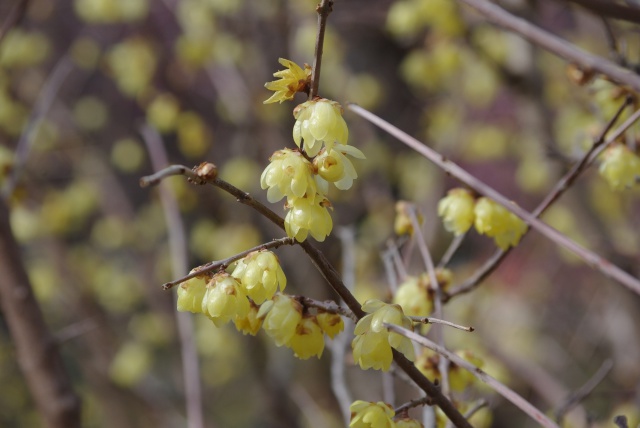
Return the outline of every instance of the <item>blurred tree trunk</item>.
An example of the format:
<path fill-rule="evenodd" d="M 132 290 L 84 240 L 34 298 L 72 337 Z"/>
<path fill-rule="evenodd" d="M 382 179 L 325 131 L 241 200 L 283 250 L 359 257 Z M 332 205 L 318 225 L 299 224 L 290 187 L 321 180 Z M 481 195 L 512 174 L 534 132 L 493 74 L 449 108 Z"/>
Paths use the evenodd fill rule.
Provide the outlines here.
<path fill-rule="evenodd" d="M 49 428 L 69 428 L 80 427 L 80 401 L 71 386 L 71 382 L 65 369 L 54 338 L 48 330 L 42 314 L 34 295 L 20 254 L 20 250 L 12 233 L 9 222 L 9 211 L 5 202 L 0 197 L 0 308 L 14 343 L 18 362 L 45 426 Z"/>

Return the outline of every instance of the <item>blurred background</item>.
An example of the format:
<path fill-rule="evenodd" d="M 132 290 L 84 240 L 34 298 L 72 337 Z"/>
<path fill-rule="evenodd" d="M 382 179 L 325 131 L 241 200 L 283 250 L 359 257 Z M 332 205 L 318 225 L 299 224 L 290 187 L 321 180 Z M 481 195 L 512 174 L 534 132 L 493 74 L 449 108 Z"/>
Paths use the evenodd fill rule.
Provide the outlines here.
<path fill-rule="evenodd" d="M 294 103 L 262 105 L 270 94 L 263 86 L 280 67 L 278 57 L 312 64 L 317 21 L 314 0 L 5 0 L 0 3 L 0 20 L 26 5 L 22 16 L 0 43 L 0 184 L 10 206 L 11 224 L 36 295 L 81 401 L 84 427 L 186 427 L 180 347 L 172 292 L 161 291 L 161 284 L 188 272 L 173 273 L 167 226 L 158 188 L 140 189 L 138 178 L 154 171 L 150 157 L 190 166 L 209 160 L 218 166 L 221 177 L 267 203 L 258 181 L 273 151 L 292 146 L 293 107 L 305 99 L 300 93 Z M 600 77 L 589 81 L 561 60 L 493 26 L 472 11 L 450 0 L 336 0 L 327 31 L 319 95 L 342 102 L 356 102 L 410 133 L 530 211 L 590 145 L 629 93 Z M 444 318 L 477 328 L 475 333 L 445 330 L 446 345 L 453 350 L 468 350 L 483 359 L 486 369 L 544 411 L 554 412 L 609 359 L 613 369 L 566 420 L 568 426 L 612 426 L 612 416 L 624 413 L 635 428 L 640 412 L 640 299 L 533 232 L 477 290 L 448 302 Z M 400 199 L 417 203 L 424 218 L 424 235 L 436 261 L 452 241 L 437 215 L 437 203 L 456 183 L 435 166 L 346 110 L 351 144 L 362 150 L 368 159 L 353 161 L 360 177 L 349 191 L 332 193 L 334 234 L 319 246 L 342 272 L 349 273 L 358 300 L 392 298 L 382 258 L 394 236 L 395 203 Z M 256 338 L 242 336 L 231 326 L 218 329 L 205 316 L 193 316 L 207 427 L 344 427 L 343 415 L 330 383 L 331 352 L 327 349 L 320 360 L 297 361 L 288 349 L 277 348 L 261 331 Z M 549 224 L 638 277 L 640 262 L 640 191 L 636 188 L 613 191 L 593 166 L 542 218 Z M 187 242 L 188 268 L 232 255 L 284 234 L 263 218 L 216 189 L 190 185 L 182 176 L 165 180 L 179 208 Z M 640 64 L 638 25 L 603 19 L 564 1 L 504 1 L 507 8 L 589 51 L 631 67 Z M 0 427 L 35 427 L 41 424 L 20 370 L 6 323 L 0 318 Z M 321 299 L 336 298 L 298 247 L 277 250 L 290 284 L 286 292 Z M 484 397 L 490 404 L 475 426 L 535 426 L 520 411 L 487 389 L 473 385 L 458 397 L 461 403 Z M 450 263 L 454 286 L 466 279 L 495 251 L 494 242 L 471 231 Z M 381 373 L 354 368 L 346 338 L 345 377 L 353 399 L 377 401 L 384 397 Z M 397 405 L 419 395 L 401 379 L 396 379 Z M 424 271 L 418 256 L 408 256 L 408 273 L 417 275 Z M 635 151 L 638 127 L 628 131 L 623 142 Z"/>

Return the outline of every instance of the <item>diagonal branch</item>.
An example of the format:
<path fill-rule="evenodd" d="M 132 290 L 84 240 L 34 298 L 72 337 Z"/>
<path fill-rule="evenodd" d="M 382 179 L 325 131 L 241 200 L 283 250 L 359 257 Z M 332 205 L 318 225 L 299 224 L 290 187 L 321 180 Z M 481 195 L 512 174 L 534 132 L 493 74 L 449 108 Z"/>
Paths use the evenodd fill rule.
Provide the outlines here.
<path fill-rule="evenodd" d="M 640 281 L 609 261 L 576 243 L 555 229 L 540 221 L 533 215 L 512 202 L 495 190 L 473 176 L 456 164 L 450 161 L 435 151 L 396 127 L 370 112 L 354 104 L 350 104 L 348 108 L 357 114 L 396 138 L 434 163 L 448 173 L 480 194 L 488 197 L 499 203 L 526 222 L 530 226 L 555 243 L 569 250 L 581 258 L 588 264 L 608 277 L 617 281 L 640 296 Z"/>

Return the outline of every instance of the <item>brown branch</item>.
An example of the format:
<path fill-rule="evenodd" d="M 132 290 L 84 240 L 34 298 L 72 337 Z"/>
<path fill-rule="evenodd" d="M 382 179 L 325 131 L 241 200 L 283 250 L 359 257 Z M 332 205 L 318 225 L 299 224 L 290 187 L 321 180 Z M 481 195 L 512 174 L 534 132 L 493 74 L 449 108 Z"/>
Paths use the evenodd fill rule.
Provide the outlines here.
<path fill-rule="evenodd" d="M 592 146 L 583 156 L 556 184 L 550 192 L 536 208 L 532 214 L 536 217 L 540 217 L 553 203 L 559 199 L 562 195 L 575 181 L 578 177 L 586 168 L 602 149 L 621 136 L 640 116 L 640 111 L 635 113 L 614 131 L 610 137 L 605 139 L 610 130 L 617 121 L 622 113 L 631 103 L 631 98 L 627 98 L 614 116 L 604 128 Z M 464 283 L 452 288 L 445 296 L 446 301 L 447 300 L 457 295 L 466 293 L 472 290 L 476 287 L 493 272 L 510 252 L 512 248 L 505 250 L 497 249 L 490 259 L 471 277 L 467 279 Z M 525 235 L 529 232 L 530 228 L 526 228 Z"/>
<path fill-rule="evenodd" d="M 430 397 L 426 396 L 413 400 L 412 400 L 401 405 L 394 409 L 395 413 L 398 414 L 402 412 L 405 412 L 410 409 L 413 408 L 426 405 L 430 405 Z"/>
<path fill-rule="evenodd" d="M 284 245 L 295 245 L 295 239 L 287 237 L 285 238 L 275 239 L 270 242 L 264 243 L 219 261 L 213 261 L 194 269 L 194 271 L 178 279 L 163 284 L 162 289 L 167 290 L 189 279 L 200 276 L 206 273 L 218 270 L 224 270 L 232 263 L 245 257 L 253 252 L 263 250 L 274 248 L 274 249 Z"/>
<path fill-rule="evenodd" d="M 349 109 L 391 135 L 437 165 L 439 167 L 480 194 L 489 197 L 519 217 L 540 233 L 558 245 L 565 248 L 580 257 L 589 265 L 602 273 L 606 276 L 622 284 L 640 296 L 640 281 L 609 261 L 576 243 L 555 229 L 540 221 L 535 216 L 518 206 L 489 186 L 479 180 L 457 165 L 411 136 L 372 113 L 354 104 L 349 104 Z"/>
<path fill-rule="evenodd" d="M 9 221 L 9 209 L 0 197 L 0 271 L 2 275 L 0 282 L 0 306 L 15 346 L 16 357 L 34 401 L 43 421 L 43 426 L 50 428 L 71 428 L 80 427 L 80 400 L 73 390 L 71 381 L 65 368 L 54 337 L 48 330 L 41 310 L 35 297 L 21 257 L 21 251 L 12 233 Z"/>
<path fill-rule="evenodd" d="M 325 34 L 327 20 L 329 15 L 332 12 L 334 0 L 322 0 L 320 4 L 317 6 L 316 10 L 318 14 L 318 28 L 315 48 L 315 52 L 312 71 L 311 86 L 309 93 L 309 100 L 313 99 L 318 93 L 323 51 L 324 38 Z"/>
<path fill-rule="evenodd" d="M 557 424 L 550 419 L 542 412 L 511 389 L 486 373 L 479 368 L 453 353 L 422 336 L 409 330 L 393 324 L 385 323 L 387 328 L 412 340 L 425 347 L 434 351 L 443 356 L 458 366 L 463 368 L 468 371 L 475 377 L 486 384 L 498 393 L 518 407 L 538 423 L 544 427 L 549 428 L 559 428 Z"/>
<path fill-rule="evenodd" d="M 335 302 L 330 300 L 324 301 L 319 301 L 308 297 L 302 296 L 291 296 L 296 300 L 305 307 L 307 307 L 319 309 L 325 312 L 342 315 L 351 319 L 354 321 L 358 321 L 358 318 L 350 310 L 339 305 Z"/>
<path fill-rule="evenodd" d="M 614 63 L 604 58 L 592 54 L 578 48 L 574 45 L 540 28 L 525 20 L 514 15 L 493 3 L 486 0 L 458 0 L 475 9 L 492 22 L 506 29 L 518 34 L 530 42 L 537 45 L 558 56 L 581 67 L 605 75 L 616 83 L 627 85 L 635 90 L 640 92 L 640 76 L 626 69 L 620 67 Z M 605 3 L 610 6 L 610 1 Z"/>
<path fill-rule="evenodd" d="M 237 201 L 245 205 L 250 206 L 282 229 L 284 229 L 284 220 L 274 212 L 255 199 L 251 195 L 220 179 L 215 176 L 215 166 L 210 163 L 203 163 L 192 170 L 184 166 L 177 165 L 171 166 L 150 176 L 141 178 L 140 182 L 143 187 L 148 185 L 157 184 L 164 178 L 175 175 L 185 175 L 193 182 L 197 184 L 209 183 L 236 197 Z M 394 361 L 416 384 L 432 398 L 432 404 L 438 405 L 451 421 L 459 428 L 473 428 L 455 407 L 451 401 L 440 392 L 439 388 L 432 383 L 402 354 L 393 349 Z M 299 244 L 309 257 L 320 273 L 358 319 L 362 318 L 365 314 L 357 300 L 343 283 L 339 274 L 326 258 L 324 254 L 312 245 L 308 239 Z"/>

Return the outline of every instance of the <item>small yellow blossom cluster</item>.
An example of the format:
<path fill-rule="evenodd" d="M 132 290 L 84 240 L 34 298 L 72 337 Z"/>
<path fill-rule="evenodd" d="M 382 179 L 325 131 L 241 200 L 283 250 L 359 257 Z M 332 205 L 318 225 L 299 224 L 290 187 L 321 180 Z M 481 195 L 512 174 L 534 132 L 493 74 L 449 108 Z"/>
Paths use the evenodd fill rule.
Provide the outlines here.
<path fill-rule="evenodd" d="M 286 198 L 285 207 L 289 210 L 285 219 L 285 229 L 287 234 L 301 243 L 310 235 L 318 241 L 323 241 L 331 232 L 333 225 L 328 209 L 332 207 L 326 196 L 329 190 L 329 182 L 342 191 L 349 189 L 357 177 L 356 171 L 351 161 L 346 155 L 364 160 L 364 154 L 355 147 L 347 145 L 348 135 L 348 128 L 342 116 L 342 108 L 337 102 L 321 98 L 316 98 L 296 106 L 293 113 L 296 120 L 293 130 L 293 138 L 298 148 L 294 150 L 288 149 L 279 150 L 270 157 L 270 163 L 263 172 L 261 178 L 261 188 L 267 189 L 267 199 L 273 203 Z M 303 69 L 291 61 L 281 59 L 280 63 L 288 68 L 273 75 L 282 80 L 267 83 L 266 88 L 277 92 L 264 103 L 288 100 L 297 92 L 308 90 L 310 71 L 307 66 Z"/>
<path fill-rule="evenodd" d="M 423 426 L 420 422 L 414 419 L 404 418 L 394 421 L 395 411 L 389 404 L 382 402 L 370 402 L 358 400 L 350 405 L 351 418 L 349 428 L 422 428 Z"/>
<path fill-rule="evenodd" d="M 599 171 L 600 175 L 604 178 L 612 189 L 618 191 L 634 187 L 640 183 L 640 157 L 623 144 L 615 144 L 610 147 L 603 153 Z"/>
<path fill-rule="evenodd" d="M 394 296 L 393 303 L 400 305 L 407 316 L 412 316 L 425 317 L 430 315 L 433 309 L 434 289 L 431 284 L 429 273 L 424 273 L 418 276 L 408 276 L 399 286 Z M 450 270 L 446 269 L 436 269 L 436 279 L 441 290 L 446 290 L 452 279 L 452 274 Z"/>
<path fill-rule="evenodd" d="M 287 346 L 293 350 L 295 356 L 301 359 L 307 359 L 313 356 L 321 357 L 324 347 L 324 333 L 332 338 L 344 329 L 344 324 L 341 315 L 320 311 L 315 315 L 303 312 L 303 307 L 296 299 L 285 295 L 277 295 L 271 300 L 261 306 L 258 317 L 264 319 L 263 329 L 275 342 L 277 346 Z"/>
<path fill-rule="evenodd" d="M 424 349 L 416 361 L 416 366 L 422 373 L 426 377 L 433 382 L 441 380 L 441 375 L 439 371 L 439 363 L 440 355 L 428 349 Z M 449 385 L 453 391 L 461 392 L 477 382 L 477 378 L 467 370 L 458 366 L 454 363 L 450 363 L 448 373 Z M 456 352 L 457 355 L 481 369 L 484 364 L 483 360 L 479 358 L 469 351 L 464 350 Z"/>
<path fill-rule="evenodd" d="M 521 219 L 501 205 L 486 197 L 482 197 L 476 200 L 470 192 L 460 187 L 449 191 L 447 196 L 440 200 L 438 207 L 438 215 L 442 217 L 445 228 L 457 236 L 465 233 L 474 225 L 478 233 L 483 234 L 494 239 L 495 243 L 503 250 L 516 246 L 527 229 L 526 225 Z"/>
<path fill-rule="evenodd" d="M 410 318 L 405 315 L 401 307 L 396 304 L 387 304 L 378 300 L 368 300 L 361 308 L 369 314 L 359 320 L 354 331 L 355 337 L 352 342 L 353 354 L 354 361 L 364 369 L 372 368 L 385 371 L 389 370 L 393 358 L 392 347 L 403 354 L 412 362 L 415 358 L 413 344 L 409 339 L 397 333 L 388 331 L 384 323 L 397 325 L 413 331 L 413 324 Z"/>

